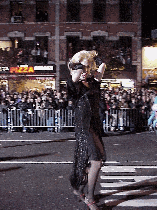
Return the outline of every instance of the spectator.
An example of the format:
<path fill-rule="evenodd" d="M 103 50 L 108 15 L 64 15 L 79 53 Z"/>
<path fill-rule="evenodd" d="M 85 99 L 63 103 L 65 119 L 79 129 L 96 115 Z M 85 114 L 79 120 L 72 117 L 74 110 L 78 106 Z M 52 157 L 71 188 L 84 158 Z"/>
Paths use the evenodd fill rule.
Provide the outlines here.
<path fill-rule="evenodd" d="M 146 106 L 148 111 L 151 111 L 151 104 L 150 106 L 151 102 L 150 97 L 148 95 L 146 98 Z"/>
<path fill-rule="evenodd" d="M 30 126 L 33 126 L 33 117 L 34 113 L 35 103 L 33 98 L 28 98 L 27 101 L 27 107 L 28 121 Z M 30 127 L 31 128 L 26 129 L 30 132 L 33 132 L 34 130 L 34 129 Z"/>
<path fill-rule="evenodd" d="M 126 117 L 126 113 L 127 111 L 126 110 L 128 107 L 127 99 L 123 98 L 122 98 L 118 105 L 118 108 L 121 110 L 118 111 L 119 123 L 118 121 L 119 127 L 119 128 L 122 132 L 124 129 L 124 125 L 126 125 L 126 119 L 127 121 Z"/>
<path fill-rule="evenodd" d="M 68 102 L 68 106 L 65 108 L 68 110 L 73 110 L 74 109 L 72 100 L 69 100 Z"/>
<path fill-rule="evenodd" d="M 104 93 L 102 90 L 100 99 L 99 103 L 99 107 L 100 105 L 99 110 L 100 119 L 102 124 L 102 136 L 106 136 L 105 131 L 104 133 L 103 123 L 105 119 L 106 115 L 107 107 L 106 101 L 104 97 Z"/>
<path fill-rule="evenodd" d="M 73 126 L 74 122 L 74 114 L 73 110 L 74 110 L 73 102 L 74 101 L 70 100 L 69 99 L 68 104 L 65 109 L 66 110 L 65 114 L 65 118 L 63 120 L 65 124 L 66 125 Z M 74 131 L 74 128 L 72 127 L 68 127 L 70 128 L 65 129 L 67 128 L 64 128 L 64 131 L 71 131 L 69 132 Z M 62 117 L 63 119 L 63 116 Z"/>
<path fill-rule="evenodd" d="M 27 105 L 26 98 L 25 100 L 24 96 L 18 104 L 18 108 L 20 109 L 20 123 L 22 127 L 22 131 L 25 132 L 27 131 L 25 130 L 27 130 L 25 126 L 26 126 L 28 122 L 27 113 L 28 106 Z"/>
<path fill-rule="evenodd" d="M 37 47 L 36 58 L 36 63 L 41 63 L 41 51 L 39 47 Z"/>
<path fill-rule="evenodd" d="M 104 93 L 102 90 L 101 95 L 99 105 L 100 106 L 99 111 L 100 118 L 102 123 L 103 123 L 103 121 L 105 118 L 105 112 L 107 109 L 106 101 L 104 97 Z"/>
<path fill-rule="evenodd" d="M 55 102 L 54 98 L 49 98 L 48 103 L 48 108 L 51 108 L 56 110 L 58 106 L 57 105 L 56 100 Z"/>
<path fill-rule="evenodd" d="M 44 64 L 47 64 L 48 60 L 48 53 L 46 49 L 45 49 L 43 53 Z"/>
<path fill-rule="evenodd" d="M 117 100 L 114 96 L 113 98 L 112 96 L 110 105 L 111 113 L 111 121 L 112 119 L 111 127 L 111 131 L 115 131 L 117 124 L 117 113 L 118 105 Z"/>
<path fill-rule="evenodd" d="M 131 101 L 129 104 L 129 108 L 134 109 L 136 108 L 136 102 L 134 96 L 133 98 L 132 96 Z"/>
<path fill-rule="evenodd" d="M 66 108 L 66 104 L 64 100 L 62 99 L 64 98 L 60 98 L 58 101 L 58 109 L 65 109 Z"/>
<path fill-rule="evenodd" d="M 0 108 L 0 122 L 2 126 L 2 130 L 6 130 L 6 128 L 8 116 L 7 108 L 5 100 L 4 99 L 1 101 Z"/>
<path fill-rule="evenodd" d="M 34 63 L 36 59 L 34 58 L 36 58 L 36 54 L 37 52 L 35 47 L 31 50 L 31 53 L 32 57 Z"/>

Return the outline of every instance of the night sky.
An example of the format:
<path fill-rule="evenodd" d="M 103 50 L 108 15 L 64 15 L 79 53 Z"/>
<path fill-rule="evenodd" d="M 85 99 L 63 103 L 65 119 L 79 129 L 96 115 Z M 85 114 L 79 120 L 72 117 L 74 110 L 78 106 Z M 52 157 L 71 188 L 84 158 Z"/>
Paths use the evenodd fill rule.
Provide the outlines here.
<path fill-rule="evenodd" d="M 145 38 L 151 38 L 151 30 L 156 29 L 157 29 L 157 1 L 155 0 L 142 0 L 142 37 Z"/>

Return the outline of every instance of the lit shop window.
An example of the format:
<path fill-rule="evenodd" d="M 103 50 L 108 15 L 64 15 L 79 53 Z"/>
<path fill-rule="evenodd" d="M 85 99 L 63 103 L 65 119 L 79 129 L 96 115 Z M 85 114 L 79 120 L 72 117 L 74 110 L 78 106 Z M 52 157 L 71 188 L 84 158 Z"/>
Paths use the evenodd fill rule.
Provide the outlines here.
<path fill-rule="evenodd" d="M 0 41 L 0 50 L 1 48 L 4 52 L 4 50 L 9 51 L 12 46 L 12 42 L 10 41 Z"/>

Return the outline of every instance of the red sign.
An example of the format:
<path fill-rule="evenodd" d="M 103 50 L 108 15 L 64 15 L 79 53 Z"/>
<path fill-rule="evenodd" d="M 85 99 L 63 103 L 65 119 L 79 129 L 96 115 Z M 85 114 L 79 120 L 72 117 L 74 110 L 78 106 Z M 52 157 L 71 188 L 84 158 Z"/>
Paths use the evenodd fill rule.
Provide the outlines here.
<path fill-rule="evenodd" d="M 34 67 L 30 67 L 26 66 L 28 67 L 10 67 L 10 73 L 20 73 L 18 74 L 23 73 L 34 73 Z"/>

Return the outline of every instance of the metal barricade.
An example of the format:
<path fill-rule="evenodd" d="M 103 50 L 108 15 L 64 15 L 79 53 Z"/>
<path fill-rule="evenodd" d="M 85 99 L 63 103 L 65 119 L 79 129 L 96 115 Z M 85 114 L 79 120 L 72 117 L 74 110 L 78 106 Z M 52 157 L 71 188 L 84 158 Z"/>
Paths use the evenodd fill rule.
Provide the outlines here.
<path fill-rule="evenodd" d="M 29 110 L 26 112 L 19 109 L 13 109 L 9 110 L 8 108 L 8 131 L 12 131 L 15 128 L 26 128 L 24 129 L 31 128 L 48 128 L 48 131 L 51 131 L 60 132 L 60 110 L 48 109 L 41 109 Z"/>
<path fill-rule="evenodd" d="M 3 111 L 5 110 L 1 110 L 0 113 L 0 128 L 5 129 L 9 128 L 8 127 L 8 110 Z"/>
<path fill-rule="evenodd" d="M 37 128 L 47 128 L 48 131 L 55 132 L 59 132 L 64 128 L 74 128 L 75 126 L 74 120 L 75 116 L 74 111 L 72 110 L 63 109 L 59 110 L 49 109 L 41 109 L 29 110 L 26 112 L 22 111 L 19 109 L 8 109 L 5 113 L 1 112 L 0 113 L 0 128 L 4 129 L 3 128 L 8 130 L 8 132 L 13 131 L 13 129 L 18 128 L 32 129 Z M 121 130 L 121 131 L 125 130 L 129 130 L 132 131 L 135 129 L 147 129 L 148 127 L 147 122 L 150 115 L 150 112 L 146 110 L 123 108 L 118 110 L 110 109 L 111 110 L 105 112 L 105 118 L 103 122 L 103 128 L 105 132 Z"/>
<path fill-rule="evenodd" d="M 62 109 L 60 113 L 61 113 L 60 118 L 61 126 L 60 124 L 62 130 L 63 127 L 64 128 L 71 128 L 75 127 L 74 120 L 74 112 L 75 111 L 71 110 Z"/>
<path fill-rule="evenodd" d="M 149 116 L 150 112 L 148 110 L 134 109 L 126 108 L 122 108 L 120 109 L 110 109 L 110 110 L 105 112 L 105 117 L 104 121 L 103 126 L 105 132 L 111 131 L 122 130 L 120 131 L 128 130 L 132 131 L 136 129 L 137 130 L 147 129 L 148 126 L 147 123 Z"/>

